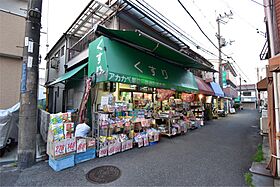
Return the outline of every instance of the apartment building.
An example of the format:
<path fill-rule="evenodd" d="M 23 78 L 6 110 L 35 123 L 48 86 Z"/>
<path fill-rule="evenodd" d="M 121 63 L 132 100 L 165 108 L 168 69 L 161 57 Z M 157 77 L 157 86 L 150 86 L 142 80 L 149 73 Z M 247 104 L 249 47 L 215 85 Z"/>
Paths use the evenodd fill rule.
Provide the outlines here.
<path fill-rule="evenodd" d="M 28 0 L 1 0 L 0 7 L 0 45 L 0 109 L 5 109 L 15 105 L 18 101 L 19 103 L 21 73 L 23 45 L 25 29 L 25 13 L 24 8 L 26 11 Z"/>

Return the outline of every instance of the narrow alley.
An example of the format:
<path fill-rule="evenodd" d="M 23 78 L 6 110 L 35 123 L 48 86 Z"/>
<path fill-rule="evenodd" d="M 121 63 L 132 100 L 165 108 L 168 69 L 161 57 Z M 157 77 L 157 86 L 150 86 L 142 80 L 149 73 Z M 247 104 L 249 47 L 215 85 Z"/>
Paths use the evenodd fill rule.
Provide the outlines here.
<path fill-rule="evenodd" d="M 257 145 L 261 142 L 261 138 L 258 134 L 259 129 L 258 114 L 257 110 L 245 110 L 235 114 L 220 119 L 210 121 L 202 128 L 190 131 L 186 135 L 170 138 L 162 137 L 159 144 L 144 148 L 139 149 L 135 149 L 108 157 L 95 159 L 80 164 L 72 168 L 64 170 L 60 172 L 55 172 L 48 166 L 47 162 L 41 162 L 23 172 L 13 172 L 13 176 L 9 172 L 1 171 L 1 185 L 52 186 L 77 186 L 94 185 L 86 180 L 86 174 L 89 170 L 102 165 L 113 165 L 118 167 L 121 171 L 121 177 L 117 180 L 106 185 L 111 186 L 147 186 L 151 185 L 158 186 L 174 186 L 178 185 L 183 186 L 241 186 L 246 185 L 244 179 L 244 173 L 247 172 L 252 162 L 252 158 L 256 150 Z"/>

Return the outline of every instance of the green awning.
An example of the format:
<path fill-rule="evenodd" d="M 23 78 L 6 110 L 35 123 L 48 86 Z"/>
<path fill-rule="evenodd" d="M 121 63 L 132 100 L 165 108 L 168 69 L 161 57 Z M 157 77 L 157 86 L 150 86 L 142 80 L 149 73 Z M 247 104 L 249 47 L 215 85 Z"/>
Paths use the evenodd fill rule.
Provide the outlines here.
<path fill-rule="evenodd" d="M 155 57 L 142 51 L 114 40 L 112 40 L 104 36 L 101 36 L 89 44 L 89 59 L 88 76 L 92 76 L 96 72 L 97 82 L 109 81 L 130 84 L 159 88 L 171 89 L 188 92 L 198 92 L 198 88 L 194 77 L 192 73 L 179 66 L 177 66 Z"/>
<path fill-rule="evenodd" d="M 66 80 L 72 77 L 76 74 L 86 66 L 89 64 L 87 63 L 86 63 L 82 65 L 78 67 L 77 67 L 74 69 L 66 73 L 59 77 L 54 81 L 49 84 L 50 85 L 48 86 L 53 85 Z"/>
<path fill-rule="evenodd" d="M 128 44 L 133 46 L 150 53 L 163 60 L 172 63 L 176 64 L 185 68 L 189 68 L 198 69 L 211 72 L 215 72 L 217 71 L 213 69 L 196 61 L 196 60 L 166 45 L 161 42 L 160 42 L 140 31 L 127 31 L 115 30 L 107 29 L 101 26 L 98 26 L 96 32 L 98 32 L 103 35 L 112 39 L 120 40 L 126 42 Z"/>

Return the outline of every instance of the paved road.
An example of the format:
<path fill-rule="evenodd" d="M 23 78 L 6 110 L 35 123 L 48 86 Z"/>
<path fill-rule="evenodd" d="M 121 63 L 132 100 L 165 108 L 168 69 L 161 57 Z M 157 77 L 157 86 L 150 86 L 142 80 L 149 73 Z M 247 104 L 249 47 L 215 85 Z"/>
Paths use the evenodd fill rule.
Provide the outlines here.
<path fill-rule="evenodd" d="M 252 157 L 256 150 L 257 144 L 261 142 L 261 138 L 258 134 L 258 115 L 257 111 L 245 110 L 237 114 L 209 122 L 205 127 L 187 133 L 186 135 L 172 138 L 162 138 L 160 143 L 150 147 L 135 149 L 108 157 L 99 159 L 95 159 L 78 165 L 72 168 L 59 172 L 55 172 L 44 162 L 39 163 L 31 168 L 27 169 L 23 172 L 16 171 L 12 173 L 1 171 L 1 186 L 6 185 L 22 185 L 33 186 L 37 185 L 58 186 L 58 185 L 69 186 L 94 185 L 86 181 L 85 175 L 88 171 L 97 166 L 108 164 L 117 166 L 121 169 L 122 173 L 120 178 L 112 183 L 103 186 L 198 186 L 245 186 L 243 173 L 247 172 L 251 164 Z"/>

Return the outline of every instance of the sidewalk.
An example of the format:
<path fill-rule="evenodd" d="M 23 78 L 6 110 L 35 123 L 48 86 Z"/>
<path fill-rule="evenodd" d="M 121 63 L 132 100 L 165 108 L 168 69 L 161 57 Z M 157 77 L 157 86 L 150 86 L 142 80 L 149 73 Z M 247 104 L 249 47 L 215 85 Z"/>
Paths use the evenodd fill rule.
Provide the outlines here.
<path fill-rule="evenodd" d="M 263 140 L 262 147 L 263 152 L 264 160 L 260 162 L 253 162 L 251 168 L 249 169 L 253 176 L 252 177 L 252 183 L 255 187 L 262 186 L 280 186 L 280 180 L 278 179 L 274 179 L 270 173 L 270 170 L 266 169 L 267 165 L 267 164 L 269 161 L 270 150 L 269 147 L 268 138 L 267 136 L 263 136 Z"/>

